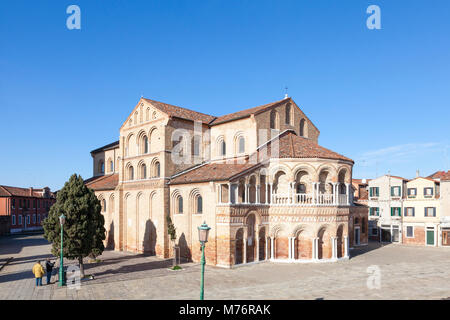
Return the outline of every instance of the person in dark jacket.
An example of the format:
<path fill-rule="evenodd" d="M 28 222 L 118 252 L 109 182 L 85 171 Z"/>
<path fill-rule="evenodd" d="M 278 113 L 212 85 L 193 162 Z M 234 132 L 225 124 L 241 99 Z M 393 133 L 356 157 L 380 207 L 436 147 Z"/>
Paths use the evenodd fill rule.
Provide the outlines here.
<path fill-rule="evenodd" d="M 50 259 L 47 259 L 46 262 L 47 281 L 47 285 L 50 284 L 52 273 L 52 272 L 55 262 L 50 262 Z"/>

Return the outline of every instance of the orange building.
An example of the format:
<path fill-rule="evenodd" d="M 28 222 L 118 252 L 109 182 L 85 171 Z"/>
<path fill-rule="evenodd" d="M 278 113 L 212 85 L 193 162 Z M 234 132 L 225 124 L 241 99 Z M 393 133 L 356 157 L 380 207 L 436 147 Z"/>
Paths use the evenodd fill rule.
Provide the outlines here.
<path fill-rule="evenodd" d="M 40 189 L 12 187 L 0 185 L 0 216 L 10 216 L 10 232 L 12 233 L 31 230 L 37 230 L 42 229 L 41 221 L 47 217 L 50 207 L 54 204 L 56 200 L 55 196 L 48 187 Z"/>

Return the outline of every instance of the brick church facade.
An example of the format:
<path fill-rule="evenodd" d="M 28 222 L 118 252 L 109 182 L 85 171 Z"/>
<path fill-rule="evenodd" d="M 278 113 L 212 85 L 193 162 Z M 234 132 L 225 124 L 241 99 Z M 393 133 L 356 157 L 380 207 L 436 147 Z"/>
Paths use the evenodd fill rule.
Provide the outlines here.
<path fill-rule="evenodd" d="M 367 243 L 367 207 L 353 204 L 351 187 L 353 160 L 318 145 L 319 131 L 290 97 L 286 99 L 219 117 L 204 114 L 152 100 L 141 98 L 121 127 L 119 141 L 92 151 L 94 176 L 86 181 L 87 186 L 94 190 L 101 202 L 107 231 L 106 247 L 116 250 L 152 254 L 166 258 L 171 256 L 173 245 L 179 246 L 181 258 L 196 261 L 201 260 L 197 228 L 204 220 L 212 228 L 205 251 L 208 264 L 224 267 L 267 260 L 292 263 L 330 261 L 349 258 L 349 248 Z M 167 234 L 167 214 L 171 217 L 177 232 L 177 239 L 172 243 Z"/>

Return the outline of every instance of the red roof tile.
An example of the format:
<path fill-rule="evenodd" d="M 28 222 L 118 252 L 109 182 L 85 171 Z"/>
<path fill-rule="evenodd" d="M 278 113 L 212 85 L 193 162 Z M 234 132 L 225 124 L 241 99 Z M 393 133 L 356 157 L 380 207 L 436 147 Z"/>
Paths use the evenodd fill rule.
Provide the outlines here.
<path fill-rule="evenodd" d="M 243 172 L 257 167 L 270 158 L 315 158 L 341 160 L 353 162 L 351 159 L 320 146 L 311 140 L 298 136 L 293 132 L 288 130 L 280 134 L 278 140 L 273 139 L 263 146 L 256 152 L 249 157 L 243 164 L 235 163 L 218 163 L 216 162 L 203 165 L 174 177 L 170 180 L 170 184 L 179 184 L 199 182 L 216 181 L 229 180 L 233 178 L 237 175 Z M 272 144 L 276 143 L 277 140 L 279 144 L 279 155 L 271 155 Z"/>
<path fill-rule="evenodd" d="M 341 160 L 353 162 L 353 160 L 319 145 L 312 140 L 298 136 L 292 130 L 287 130 L 280 134 L 278 139 L 279 147 L 279 156 L 271 155 L 272 144 L 276 143 L 276 140 L 272 140 L 266 145 L 260 148 L 259 152 L 264 154 L 265 153 L 273 158 L 319 158 L 326 159 Z M 266 152 L 263 152 L 264 148 L 268 148 Z"/>
<path fill-rule="evenodd" d="M 113 174 L 109 175 L 101 176 L 97 177 L 93 177 L 84 181 L 87 187 L 96 191 L 109 190 L 114 190 L 118 184 L 119 179 L 118 174 Z"/>
<path fill-rule="evenodd" d="M 244 164 L 232 163 L 212 163 L 206 164 L 175 177 L 170 180 L 170 184 L 178 184 L 193 183 L 213 181 L 217 181 L 228 180 L 240 173 L 246 170 L 250 169 L 259 165 L 259 164 L 250 163 L 247 160 Z"/>
<path fill-rule="evenodd" d="M 442 175 L 441 176 L 441 181 L 450 181 L 450 171 L 447 172 Z"/>
<path fill-rule="evenodd" d="M 13 196 L 28 197 L 32 197 L 43 198 L 43 190 L 42 188 L 38 189 L 33 188 L 32 193 L 30 189 L 31 188 L 27 188 L 15 187 L 1 185 L 0 188 L 0 196 Z M 49 196 L 54 197 L 54 195 L 51 191 Z"/>
<path fill-rule="evenodd" d="M 171 117 L 175 117 L 183 119 L 186 119 L 194 121 L 200 121 L 203 123 L 207 124 L 214 120 L 216 117 L 198 112 L 184 108 L 172 105 L 157 101 L 143 98 L 148 102 L 161 111 L 165 113 Z"/>
<path fill-rule="evenodd" d="M 259 106 L 243 110 L 233 113 L 218 117 L 212 123 L 211 121 L 211 125 L 215 125 L 243 118 L 248 117 L 253 114 L 257 114 L 258 113 L 263 112 L 282 103 L 286 101 L 286 99 L 283 99 L 278 101 Z"/>
<path fill-rule="evenodd" d="M 443 179 L 441 178 L 446 177 L 450 174 L 450 171 L 446 172 L 447 171 L 438 171 L 434 173 L 429 176 L 428 177 L 428 178 L 437 179 Z M 449 178 L 445 178 L 447 179 Z"/>

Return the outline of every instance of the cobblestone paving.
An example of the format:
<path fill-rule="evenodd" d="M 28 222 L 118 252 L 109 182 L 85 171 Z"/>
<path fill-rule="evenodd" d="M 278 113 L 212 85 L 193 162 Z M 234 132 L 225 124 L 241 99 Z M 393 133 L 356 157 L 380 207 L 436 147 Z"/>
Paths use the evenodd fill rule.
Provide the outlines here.
<path fill-rule="evenodd" d="M 205 280 L 205 299 L 416 299 L 440 299 L 450 297 L 450 248 L 413 247 L 397 245 L 388 245 L 380 248 L 374 244 L 365 249 L 352 251 L 352 259 L 335 263 L 281 264 L 265 262 L 232 269 L 224 269 L 207 266 Z M 134 255 L 110 251 L 105 252 L 100 258 L 100 263 L 85 264 L 85 274 L 95 274 L 95 280 L 83 281 L 79 290 L 58 287 L 55 283 L 44 285 L 36 289 L 31 269 L 36 260 L 50 257 L 50 246 L 40 235 L 7 237 L 0 238 L 0 259 L 15 257 L 0 272 L 0 299 L 179 299 L 198 299 L 200 282 L 200 266 L 193 263 L 183 264 L 183 271 L 168 271 L 169 261 L 141 255 Z M 381 272 L 381 289 L 368 289 L 367 282 L 369 275 L 367 268 L 374 265 L 378 266 Z"/>

